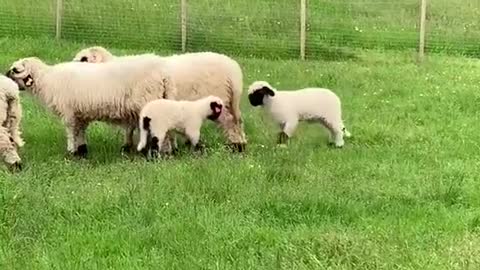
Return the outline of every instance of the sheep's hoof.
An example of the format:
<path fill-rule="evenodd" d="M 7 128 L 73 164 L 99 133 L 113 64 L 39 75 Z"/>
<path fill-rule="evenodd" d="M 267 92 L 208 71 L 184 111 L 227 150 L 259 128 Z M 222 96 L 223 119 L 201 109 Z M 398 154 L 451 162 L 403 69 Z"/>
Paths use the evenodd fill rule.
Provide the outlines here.
<path fill-rule="evenodd" d="M 21 162 L 19 161 L 20 162 L 16 162 L 10 165 L 10 169 L 13 173 L 14 172 L 22 171 L 23 167 Z"/>
<path fill-rule="evenodd" d="M 280 132 L 278 136 L 277 143 L 280 144 L 286 144 L 289 138 L 289 136 L 284 132 Z"/>
<path fill-rule="evenodd" d="M 232 146 L 231 147 L 234 152 L 238 152 L 241 153 L 246 151 L 246 144 L 244 143 L 234 143 L 230 145 Z"/>
<path fill-rule="evenodd" d="M 85 144 L 81 144 L 83 145 L 78 146 L 77 150 L 73 152 L 73 156 L 82 158 L 86 158 L 88 153 L 87 145 Z"/>
<path fill-rule="evenodd" d="M 121 147 L 121 152 L 124 153 L 132 153 L 133 151 L 133 145 L 129 144 L 126 144 Z"/>
<path fill-rule="evenodd" d="M 283 143 L 280 143 L 276 145 L 280 148 L 287 148 L 288 147 L 287 144 Z"/>

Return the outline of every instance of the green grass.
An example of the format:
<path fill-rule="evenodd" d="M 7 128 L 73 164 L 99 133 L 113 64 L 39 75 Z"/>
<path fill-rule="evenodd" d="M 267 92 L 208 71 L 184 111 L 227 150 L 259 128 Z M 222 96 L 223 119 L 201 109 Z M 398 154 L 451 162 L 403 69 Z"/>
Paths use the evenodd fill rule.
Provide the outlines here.
<path fill-rule="evenodd" d="M 21 154 L 25 161 L 25 171 L 14 175 L 0 170 L 0 269 L 478 269 L 480 265 L 480 207 L 478 105 L 480 100 L 478 71 L 480 64 L 477 60 L 432 55 L 422 67 L 412 63 L 414 52 L 391 52 L 355 51 L 356 58 L 343 61 L 324 61 L 268 60 L 237 58 L 244 70 L 246 85 L 257 79 L 266 79 L 279 88 L 322 86 L 335 90 L 342 98 L 346 123 L 354 136 L 342 150 L 328 148 L 326 133 L 319 126 L 301 125 L 287 150 L 275 147 L 276 130 L 264 114 L 249 106 L 245 96 L 242 106 L 249 143 L 248 152 L 242 156 L 229 153 L 221 148 L 224 141 L 217 129 L 209 122 L 203 132 L 210 150 L 205 157 L 194 157 L 186 153 L 173 159 L 154 163 L 144 161 L 141 157 L 127 158 L 118 154 L 123 139 L 118 129 L 102 124 L 93 125 L 87 132 L 91 154 L 86 161 L 65 160 L 66 144 L 63 127 L 57 118 L 45 110 L 38 101 L 23 92 L 22 97 L 25 114 L 23 121 L 24 137 L 27 143 Z M 58 44 L 45 39 L 4 39 L 0 40 L 0 69 L 4 70 L 16 59 L 35 54 L 51 63 L 70 59 L 81 46 L 77 44 L 64 42 Z"/>
<path fill-rule="evenodd" d="M 299 58 L 299 27 L 300 21 L 298 0 L 197 0 L 189 2 L 187 25 L 187 47 L 188 51 L 212 50 L 240 55 L 246 57 L 253 56 L 274 59 Z M 419 0 L 308 0 L 306 55 L 310 59 L 338 60 L 355 58 L 354 49 L 410 50 L 418 48 L 419 14 Z M 65 0 L 62 30 L 62 38 L 71 41 L 134 49 L 138 48 L 177 51 L 181 50 L 180 0 L 75 0 Z M 479 57 L 480 51 L 477 45 L 480 41 L 478 18 L 480 14 L 480 5 L 477 0 L 430 0 L 427 16 L 427 52 L 456 54 Z M 55 0 L 37 1 L 33 6 L 30 0 L 0 0 L 0 35 L 15 36 L 55 36 Z"/>

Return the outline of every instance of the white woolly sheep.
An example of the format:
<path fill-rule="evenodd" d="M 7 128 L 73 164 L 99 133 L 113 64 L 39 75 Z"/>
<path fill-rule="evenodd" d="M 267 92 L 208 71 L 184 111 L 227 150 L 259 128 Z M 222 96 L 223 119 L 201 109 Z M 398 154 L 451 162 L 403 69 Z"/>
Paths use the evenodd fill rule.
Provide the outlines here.
<path fill-rule="evenodd" d="M 21 159 L 17 152 L 17 148 L 21 147 L 25 144 L 21 136 L 20 124 L 22 116 L 22 109 L 20 101 L 18 85 L 10 79 L 0 74 L 0 124 L 1 122 L 0 131 L 0 154 L 5 162 L 12 168 L 17 169 L 21 169 Z"/>
<path fill-rule="evenodd" d="M 198 145 L 200 138 L 200 130 L 203 123 L 206 119 L 214 121 L 218 119 L 222 113 L 223 107 L 223 102 L 219 97 L 213 96 L 209 96 L 193 101 L 188 101 L 184 100 L 180 101 L 164 99 L 155 100 L 150 102 L 145 105 L 140 114 L 139 126 L 140 128 L 140 138 L 137 150 L 146 155 L 150 149 L 154 154 L 160 150 L 159 148 L 162 144 L 167 133 L 176 131 L 185 135 L 193 148 L 198 149 Z"/>
<path fill-rule="evenodd" d="M 271 86 L 268 82 L 262 81 L 257 81 L 252 83 L 248 90 L 248 96 L 251 106 L 261 106 L 265 107 L 275 121 L 279 124 L 282 131 L 279 133 L 278 143 L 283 144 L 292 136 L 299 122 L 302 121 L 316 122 L 320 123 L 330 131 L 330 140 L 338 147 L 344 146 L 344 137 L 350 137 L 351 135 L 345 128 L 342 117 L 341 102 L 338 96 L 330 90 L 321 88 L 308 88 L 292 91 L 279 91 Z"/>
<path fill-rule="evenodd" d="M 20 85 L 20 90 L 28 89 L 56 114 L 61 117 L 66 127 L 68 151 L 77 156 L 86 157 L 87 151 L 85 132 L 90 122 L 97 121 L 102 121 L 126 127 L 132 132 L 125 134 L 125 146 L 133 145 L 133 131 L 138 123 L 138 116 L 143 106 L 149 101 L 161 98 L 167 98 L 175 93 L 175 86 L 162 65 L 163 60 L 146 57 L 139 57 L 123 61 L 117 61 L 95 65 L 84 63 L 72 62 L 48 65 L 36 57 L 29 57 L 14 62 L 7 75 Z"/>
<path fill-rule="evenodd" d="M 190 53 L 161 57 L 168 65 L 170 74 L 172 75 L 177 91 L 177 100 L 194 100 L 211 95 L 217 96 L 221 98 L 225 105 L 225 112 L 216 122 L 223 130 L 228 141 L 240 152 L 244 150 L 247 142 L 243 127 L 243 123 L 240 108 L 240 104 L 243 87 L 243 76 L 242 71 L 238 63 L 234 60 L 226 55 L 210 52 L 200 52 L 196 53 Z M 94 63 L 98 63 L 112 61 L 119 59 L 133 57 L 131 56 L 115 56 L 103 47 L 97 46 L 81 50 L 74 58 L 74 61 L 80 61 Z"/>

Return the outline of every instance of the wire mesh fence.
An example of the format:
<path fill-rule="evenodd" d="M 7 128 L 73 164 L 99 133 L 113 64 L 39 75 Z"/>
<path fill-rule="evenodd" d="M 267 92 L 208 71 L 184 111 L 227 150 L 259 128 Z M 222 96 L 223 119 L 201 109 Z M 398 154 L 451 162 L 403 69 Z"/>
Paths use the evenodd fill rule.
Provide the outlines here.
<path fill-rule="evenodd" d="M 42 36 L 55 37 L 56 33 L 63 39 L 86 43 L 123 48 L 145 48 L 158 50 L 181 51 L 183 47 L 188 51 L 209 50 L 247 56 L 271 58 L 298 58 L 304 49 L 307 59 L 335 59 L 352 57 L 354 49 L 417 50 L 419 46 L 420 0 L 262 0 L 119 0 L 39 0 L 34 4 L 29 0 L 0 0 L 0 36 Z M 426 53 L 457 53 L 475 57 L 480 56 L 480 24 L 477 19 L 480 15 L 480 0 L 437 0 L 428 2 L 426 20 Z M 301 2 L 306 3 L 305 34 L 302 39 Z"/>

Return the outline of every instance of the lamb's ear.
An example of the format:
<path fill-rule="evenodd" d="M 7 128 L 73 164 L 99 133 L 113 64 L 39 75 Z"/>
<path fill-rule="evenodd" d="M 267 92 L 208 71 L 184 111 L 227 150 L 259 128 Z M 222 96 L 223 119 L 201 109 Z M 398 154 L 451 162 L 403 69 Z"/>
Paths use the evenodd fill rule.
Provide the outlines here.
<path fill-rule="evenodd" d="M 265 85 L 262 89 L 266 94 L 273 97 L 274 95 L 275 97 L 275 95 L 274 91 L 270 88 L 266 86 Z"/>
<path fill-rule="evenodd" d="M 216 102 L 211 102 L 210 105 L 211 110 L 216 114 L 220 114 L 222 109 L 222 106 Z"/>

